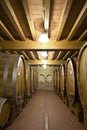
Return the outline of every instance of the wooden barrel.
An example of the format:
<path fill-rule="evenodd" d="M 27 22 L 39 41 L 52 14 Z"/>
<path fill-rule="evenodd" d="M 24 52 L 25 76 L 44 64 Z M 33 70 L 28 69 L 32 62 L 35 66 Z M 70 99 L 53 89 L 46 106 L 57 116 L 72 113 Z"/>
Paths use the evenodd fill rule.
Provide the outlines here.
<path fill-rule="evenodd" d="M 76 95 L 75 96 L 77 84 L 77 80 L 76 77 L 77 79 L 76 72 L 76 65 L 74 60 L 69 58 L 67 59 L 66 68 L 66 90 L 67 98 L 69 103 L 72 104 L 75 102 L 75 97 Z"/>
<path fill-rule="evenodd" d="M 7 99 L 0 97 L 0 127 L 2 128 L 7 124 L 10 114 L 10 109 L 11 111 L 10 107 L 10 104 Z"/>
<path fill-rule="evenodd" d="M 82 106 L 84 110 L 84 119 L 86 130 L 87 130 L 87 41 L 82 47 L 79 53 L 78 60 L 78 79 L 79 83 L 78 88 L 80 98 Z"/>
<path fill-rule="evenodd" d="M 53 77 L 54 85 L 54 90 L 57 91 L 57 69 L 55 69 L 53 73 Z"/>
<path fill-rule="evenodd" d="M 33 83 L 34 89 L 36 92 L 37 88 L 37 72 L 38 71 L 34 70 L 33 75 Z"/>
<path fill-rule="evenodd" d="M 59 83 L 60 79 L 59 74 L 59 67 L 57 67 L 56 74 L 56 78 L 57 82 L 56 80 L 57 90 L 56 90 L 58 93 L 59 95 L 60 89 L 59 91 L 60 85 L 59 87 L 60 84 Z"/>
<path fill-rule="evenodd" d="M 65 95 L 65 66 L 62 64 L 61 63 L 59 70 L 59 74 L 60 78 L 59 83 L 60 81 L 60 91 L 61 97 L 64 97 Z"/>
<path fill-rule="evenodd" d="M 22 102 L 24 98 L 25 80 L 25 62 L 23 56 L 14 54 L 10 54 L 4 53 L 0 58 L 0 87 L 1 85 L 0 90 L 0 96 L 7 97 L 12 100 L 10 101 L 14 104 L 18 105 L 20 105 L 18 104 Z"/>
<path fill-rule="evenodd" d="M 77 70 L 77 64 L 78 66 L 77 62 L 78 63 L 77 59 L 72 59 L 68 58 L 67 60 L 66 67 L 66 93 L 69 105 L 68 103 L 68 105 L 70 109 L 75 115 L 78 119 L 78 120 L 82 122 L 83 120 L 83 111 L 80 100 L 78 92 L 78 85 Z"/>
<path fill-rule="evenodd" d="M 26 96 L 30 97 L 30 66 L 27 62 L 26 65 L 26 91 L 25 89 Z"/>

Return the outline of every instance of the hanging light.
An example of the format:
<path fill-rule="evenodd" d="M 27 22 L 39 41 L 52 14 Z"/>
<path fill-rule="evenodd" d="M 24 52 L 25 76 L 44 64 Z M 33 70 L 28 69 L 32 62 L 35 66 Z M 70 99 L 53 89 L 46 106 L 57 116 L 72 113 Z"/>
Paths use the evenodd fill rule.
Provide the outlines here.
<path fill-rule="evenodd" d="M 47 58 L 48 55 L 46 51 L 42 51 L 42 57 Z"/>
<path fill-rule="evenodd" d="M 46 67 L 46 64 L 43 64 L 43 68 L 46 69 L 47 65 Z"/>
<path fill-rule="evenodd" d="M 48 61 L 44 59 L 43 62 L 43 64 L 46 64 L 47 62 Z"/>
<path fill-rule="evenodd" d="M 47 35 L 44 31 L 39 37 L 38 41 L 42 43 L 47 43 L 49 41 L 48 34 Z"/>

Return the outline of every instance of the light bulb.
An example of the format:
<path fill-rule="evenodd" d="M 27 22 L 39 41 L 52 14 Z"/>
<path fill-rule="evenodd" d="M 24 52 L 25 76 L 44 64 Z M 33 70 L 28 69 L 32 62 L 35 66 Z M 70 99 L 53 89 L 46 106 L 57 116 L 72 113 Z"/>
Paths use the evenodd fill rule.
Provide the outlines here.
<path fill-rule="evenodd" d="M 43 43 L 47 43 L 49 40 L 48 35 L 46 33 L 42 33 L 39 38 L 39 40 L 38 38 L 39 42 Z"/>
<path fill-rule="evenodd" d="M 43 64 L 43 68 L 46 69 L 47 65 L 46 67 L 46 64 Z"/>
<path fill-rule="evenodd" d="M 43 57 L 46 58 L 48 56 L 46 51 L 43 51 L 42 54 Z"/>

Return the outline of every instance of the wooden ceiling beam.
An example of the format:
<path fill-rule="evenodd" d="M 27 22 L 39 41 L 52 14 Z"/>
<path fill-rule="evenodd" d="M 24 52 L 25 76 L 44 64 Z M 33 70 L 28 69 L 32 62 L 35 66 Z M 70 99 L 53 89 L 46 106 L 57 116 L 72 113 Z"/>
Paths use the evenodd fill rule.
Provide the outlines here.
<path fill-rule="evenodd" d="M 44 19 L 44 27 L 47 32 L 48 32 L 49 28 L 50 20 L 50 5 L 51 7 L 50 3 L 51 5 L 51 0 L 45 0 L 45 12 L 44 16 L 45 14 Z"/>
<path fill-rule="evenodd" d="M 11 4 L 9 0 L 2 0 L 0 3 L 1 3 L 4 9 L 10 20 L 14 26 L 21 39 L 21 40 L 25 41 L 25 39 L 26 41 L 25 36 L 19 22 L 15 13 Z"/>
<path fill-rule="evenodd" d="M 87 1 L 86 1 L 78 17 L 76 21 L 69 34 L 67 38 L 67 40 L 71 40 L 77 30 L 80 26 L 83 21 L 87 15 Z"/>
<path fill-rule="evenodd" d="M 28 60 L 30 60 L 26 53 L 23 51 L 22 52 L 23 56 Z"/>
<path fill-rule="evenodd" d="M 59 60 L 47 60 L 47 63 L 45 64 L 50 65 L 57 65 L 64 64 L 66 62 L 62 60 L 58 61 Z M 28 63 L 32 65 L 42 65 L 43 64 L 43 60 L 29 60 Z"/>
<path fill-rule="evenodd" d="M 6 34 L 9 39 L 13 41 L 14 40 L 16 40 L 14 38 L 5 26 L 0 19 L 0 27 L 2 31 Z M 5 40 L 3 39 L 2 39 L 3 41 Z"/>
<path fill-rule="evenodd" d="M 4 40 L 0 35 L 0 41 L 4 41 Z"/>
<path fill-rule="evenodd" d="M 50 50 L 48 51 L 61 50 L 59 51 L 64 50 L 79 50 L 85 42 L 81 41 L 75 41 L 77 40 L 72 41 L 68 41 L 64 40 L 58 41 L 54 42 L 56 41 L 51 41 L 46 44 L 41 44 L 41 43 L 29 40 L 28 40 L 24 42 L 22 41 L 0 41 L 0 46 L 2 50 L 16 50 L 14 51 L 21 50 L 28 50 L 33 51 L 31 50 L 44 51 L 42 50 L 46 51 L 45 50 L 47 51 Z"/>
<path fill-rule="evenodd" d="M 30 54 L 33 60 L 35 60 L 35 57 L 32 51 L 29 51 Z"/>
<path fill-rule="evenodd" d="M 72 52 L 68 51 L 62 59 L 62 60 L 66 60 L 68 57 L 68 55 Z"/>
<path fill-rule="evenodd" d="M 78 53 L 78 51 L 77 51 L 74 53 L 73 54 L 71 57 L 71 58 L 75 57 Z"/>
<path fill-rule="evenodd" d="M 22 1 L 24 8 L 26 16 L 30 29 L 32 36 L 33 40 L 36 41 L 37 39 L 36 33 L 33 20 L 32 18 L 30 6 L 30 0 L 22 0 Z"/>
<path fill-rule="evenodd" d="M 86 29 L 79 38 L 78 41 L 84 40 L 83 39 L 86 35 L 87 37 L 87 29 Z"/>
<path fill-rule="evenodd" d="M 56 40 L 57 40 L 61 39 L 60 38 L 65 24 L 70 10 L 73 0 L 66 0 L 63 12 L 61 16 L 60 22 L 57 30 L 59 31 L 57 31 Z"/>

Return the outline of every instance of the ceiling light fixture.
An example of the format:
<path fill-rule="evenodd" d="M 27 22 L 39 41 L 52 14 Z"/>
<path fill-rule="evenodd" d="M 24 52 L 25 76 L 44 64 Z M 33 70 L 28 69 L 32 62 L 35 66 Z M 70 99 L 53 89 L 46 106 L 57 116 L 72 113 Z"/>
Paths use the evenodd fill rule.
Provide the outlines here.
<path fill-rule="evenodd" d="M 44 31 L 39 37 L 38 41 L 42 43 L 47 43 L 49 41 L 48 34 L 47 35 Z"/>
<path fill-rule="evenodd" d="M 43 62 L 43 64 L 47 64 L 47 60 L 44 59 Z"/>
<path fill-rule="evenodd" d="M 43 68 L 46 69 L 47 68 L 46 64 L 43 64 Z"/>
<path fill-rule="evenodd" d="M 47 51 L 42 51 L 42 56 L 45 58 L 47 58 L 48 54 L 47 55 Z"/>

